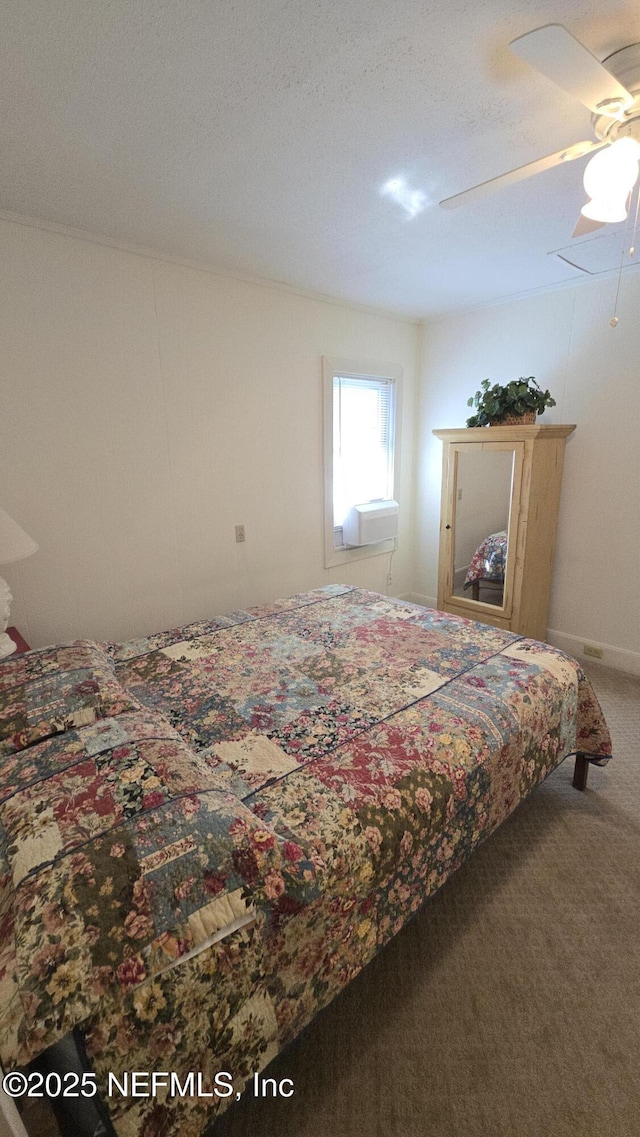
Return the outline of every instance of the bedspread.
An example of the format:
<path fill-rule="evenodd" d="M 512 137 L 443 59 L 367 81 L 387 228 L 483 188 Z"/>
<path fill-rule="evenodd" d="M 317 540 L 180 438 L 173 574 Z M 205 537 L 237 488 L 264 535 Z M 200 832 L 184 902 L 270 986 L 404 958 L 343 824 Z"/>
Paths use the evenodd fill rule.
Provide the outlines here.
<path fill-rule="evenodd" d="M 79 1026 L 101 1085 L 108 1070 L 200 1070 L 210 1085 L 217 1071 L 230 1071 L 237 1092 L 355 975 L 441 884 L 565 756 L 578 750 L 603 763 L 611 753 L 609 735 L 592 688 L 576 662 L 551 647 L 505 631 L 347 586 L 329 586 L 282 601 L 119 645 L 76 644 L 28 653 L 0 666 L 0 835 L 1 839 L 0 1054 L 5 1065 L 24 1063 Z M 196 1137 L 226 1099 L 161 1095 L 157 1099 L 111 1099 L 112 1120 L 119 1137 Z"/>

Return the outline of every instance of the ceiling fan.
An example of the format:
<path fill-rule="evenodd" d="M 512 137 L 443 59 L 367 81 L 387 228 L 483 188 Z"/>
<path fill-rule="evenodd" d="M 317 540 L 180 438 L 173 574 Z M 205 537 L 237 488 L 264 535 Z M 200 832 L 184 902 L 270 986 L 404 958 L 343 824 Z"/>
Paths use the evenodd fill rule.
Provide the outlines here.
<path fill-rule="evenodd" d="M 597 140 L 582 141 L 444 199 L 440 204 L 443 208 L 452 209 L 506 186 L 562 164 L 598 151 L 585 168 L 584 183 L 589 199 L 582 209 L 580 218 L 572 236 L 579 236 L 609 222 L 624 220 L 627 216 L 628 200 L 639 174 L 640 144 L 640 42 L 609 55 L 602 63 L 561 24 L 549 24 L 516 38 L 509 45 L 512 51 L 585 105 L 592 113 L 592 125 Z"/>

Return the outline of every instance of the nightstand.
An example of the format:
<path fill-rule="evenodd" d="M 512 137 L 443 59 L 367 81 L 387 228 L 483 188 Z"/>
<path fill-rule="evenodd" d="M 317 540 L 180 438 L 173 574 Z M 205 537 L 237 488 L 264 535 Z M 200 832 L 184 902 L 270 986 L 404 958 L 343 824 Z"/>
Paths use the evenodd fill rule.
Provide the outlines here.
<path fill-rule="evenodd" d="M 7 627 L 6 632 L 16 645 L 16 651 L 12 655 L 16 655 L 29 651 L 30 647 L 15 627 Z M 10 655 L 5 658 L 10 659 L 13 657 Z"/>

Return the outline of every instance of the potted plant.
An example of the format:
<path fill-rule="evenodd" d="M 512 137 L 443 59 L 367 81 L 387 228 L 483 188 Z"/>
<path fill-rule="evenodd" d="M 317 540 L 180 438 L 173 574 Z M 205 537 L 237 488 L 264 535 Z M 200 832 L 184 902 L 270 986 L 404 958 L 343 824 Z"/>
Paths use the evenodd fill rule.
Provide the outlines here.
<path fill-rule="evenodd" d="M 482 381 L 480 390 L 467 400 L 467 405 L 476 408 L 476 413 L 467 420 L 466 427 L 477 427 L 489 425 L 497 425 L 535 423 L 536 414 L 543 412 L 545 408 L 555 406 L 556 402 L 551 396 L 549 390 L 542 390 L 533 376 L 517 378 L 505 385 L 495 384 L 491 385 L 489 378 Z"/>

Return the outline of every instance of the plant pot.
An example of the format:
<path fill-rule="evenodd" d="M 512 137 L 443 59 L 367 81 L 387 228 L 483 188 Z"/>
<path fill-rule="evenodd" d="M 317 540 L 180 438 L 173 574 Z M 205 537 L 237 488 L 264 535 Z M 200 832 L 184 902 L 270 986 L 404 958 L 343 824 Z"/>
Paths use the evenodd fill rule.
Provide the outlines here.
<path fill-rule="evenodd" d="M 491 420 L 490 426 L 513 425 L 522 425 L 535 424 L 536 418 L 536 410 L 530 410 L 521 415 L 517 415 L 513 414 L 507 415 L 499 420 Z"/>

